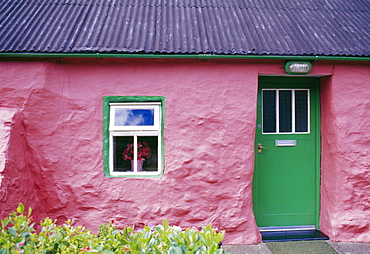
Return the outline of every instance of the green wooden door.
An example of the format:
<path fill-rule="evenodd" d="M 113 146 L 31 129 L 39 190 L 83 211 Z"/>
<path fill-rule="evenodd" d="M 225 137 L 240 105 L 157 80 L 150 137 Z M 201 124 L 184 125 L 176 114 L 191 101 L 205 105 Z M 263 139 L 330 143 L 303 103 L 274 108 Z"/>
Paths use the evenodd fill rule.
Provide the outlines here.
<path fill-rule="evenodd" d="M 256 220 L 259 227 L 279 227 L 302 226 L 308 225 L 318 227 L 319 199 L 319 119 L 319 80 L 315 78 L 304 78 L 260 77 L 259 84 L 255 149 L 255 169 L 253 183 L 253 203 Z"/>

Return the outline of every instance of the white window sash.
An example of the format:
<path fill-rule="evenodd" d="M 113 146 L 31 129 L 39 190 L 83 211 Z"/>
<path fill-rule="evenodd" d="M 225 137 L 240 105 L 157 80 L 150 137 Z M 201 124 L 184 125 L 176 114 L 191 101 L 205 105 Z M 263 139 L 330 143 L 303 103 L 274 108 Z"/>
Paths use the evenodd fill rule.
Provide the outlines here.
<path fill-rule="evenodd" d="M 150 102 L 148 103 L 110 103 L 109 137 L 109 171 L 112 176 L 151 176 L 160 175 L 162 168 L 162 148 L 161 125 L 161 102 Z M 120 172 L 114 171 L 114 143 L 113 141 L 114 137 L 118 137 L 120 136 L 129 136 L 133 137 L 134 149 L 134 167 L 133 171 Z M 137 171 L 137 149 L 138 151 L 137 142 L 139 136 L 150 136 L 158 138 L 157 151 L 157 171 Z M 115 114 L 115 108 L 134 109 L 154 109 L 154 124 L 151 126 L 114 126 Z"/>
<path fill-rule="evenodd" d="M 127 131 L 144 130 L 142 131 L 149 130 L 159 130 L 160 126 L 160 114 L 161 116 L 160 108 L 160 104 L 156 103 L 150 103 L 146 104 L 140 103 L 126 103 L 128 104 L 120 103 L 110 103 L 110 113 L 109 130 L 112 131 Z M 145 126 L 138 125 L 124 126 L 119 126 L 115 125 L 115 114 L 117 109 L 133 109 L 131 110 L 140 109 L 144 109 L 153 110 L 154 114 L 153 119 L 154 117 L 154 123 L 153 125 Z"/>
<path fill-rule="evenodd" d="M 109 163 L 110 173 L 112 176 L 129 175 L 141 175 L 145 176 L 146 175 L 150 176 L 153 175 L 157 175 L 161 172 L 162 164 L 162 154 L 161 133 L 159 132 L 150 132 L 142 133 L 144 132 L 132 133 L 121 133 L 111 132 L 110 134 L 109 141 L 110 145 L 109 154 Z M 134 171 L 130 172 L 120 172 L 114 171 L 114 157 L 113 153 L 114 149 L 113 148 L 113 138 L 116 136 L 133 136 L 134 138 Z M 138 172 L 137 169 L 137 138 L 141 136 L 154 136 L 158 137 L 157 156 L 158 156 L 157 161 L 157 167 L 158 165 L 157 171 L 144 171 Z"/>

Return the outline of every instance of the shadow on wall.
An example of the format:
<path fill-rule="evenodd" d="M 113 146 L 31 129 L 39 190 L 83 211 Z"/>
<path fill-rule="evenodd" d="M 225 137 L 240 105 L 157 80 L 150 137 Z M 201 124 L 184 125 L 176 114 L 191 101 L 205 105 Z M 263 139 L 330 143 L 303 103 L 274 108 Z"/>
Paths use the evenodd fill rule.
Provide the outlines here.
<path fill-rule="evenodd" d="M 0 108 L 0 201 L 1 205 L 0 210 L 0 219 L 8 216 L 11 212 L 15 210 L 20 202 L 24 203 L 28 207 L 37 208 L 37 196 L 32 175 L 29 169 L 26 157 L 27 155 L 27 145 L 24 132 L 22 114 L 15 109 L 7 108 Z"/>
<path fill-rule="evenodd" d="M 68 218 L 80 218 L 77 211 L 81 211 L 85 215 L 87 208 L 94 213 L 97 211 L 96 206 L 91 204 L 91 192 L 95 198 L 96 190 L 82 177 L 73 178 L 72 175 L 78 174 L 85 176 L 94 172 L 94 177 L 104 179 L 102 171 L 92 169 L 102 165 L 101 148 L 101 124 L 100 117 L 96 117 L 98 108 L 94 103 L 82 106 L 61 95 L 53 93 L 46 89 L 33 89 L 30 94 L 26 94 L 24 103 L 20 105 L 10 105 L 13 94 L 1 94 L 9 100 L 1 102 L 0 111 L 0 218 L 4 218 L 16 209 L 20 202 L 27 208 L 32 207 L 36 222 L 48 216 L 62 223 Z M 88 186 L 88 191 L 81 187 L 82 183 L 75 183 L 80 187 L 75 189 L 72 185 L 79 180 Z M 84 204 L 89 207 L 81 207 L 81 201 L 85 195 L 88 200 Z"/>

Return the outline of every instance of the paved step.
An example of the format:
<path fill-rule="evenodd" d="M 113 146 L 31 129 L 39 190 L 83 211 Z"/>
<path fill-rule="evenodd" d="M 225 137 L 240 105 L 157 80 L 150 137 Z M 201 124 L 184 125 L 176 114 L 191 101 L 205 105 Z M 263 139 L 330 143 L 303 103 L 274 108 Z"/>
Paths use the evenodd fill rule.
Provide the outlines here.
<path fill-rule="evenodd" d="M 309 252 L 303 253 L 298 250 L 286 249 L 287 252 L 272 252 L 267 245 L 272 243 L 262 243 L 254 245 L 222 245 L 222 249 L 223 249 L 234 254 L 276 254 L 280 253 L 289 254 L 307 254 L 311 251 L 316 251 L 316 252 L 310 252 L 316 254 L 321 253 L 327 254 L 328 253 L 351 254 L 370 254 L 370 243 L 362 243 L 340 242 L 325 241 L 319 240 L 321 241 L 294 241 L 290 243 L 294 244 L 298 246 L 299 244 L 304 243 L 307 251 L 307 247 Z M 319 246 L 314 246 L 315 242 L 323 242 L 332 247 L 335 252 L 317 252 L 317 247 Z M 274 244 L 281 244 L 283 248 L 284 242 L 274 242 Z M 325 250 L 329 250 L 326 245 L 318 244 L 324 246 Z M 309 247 L 311 242 L 312 248 Z"/>

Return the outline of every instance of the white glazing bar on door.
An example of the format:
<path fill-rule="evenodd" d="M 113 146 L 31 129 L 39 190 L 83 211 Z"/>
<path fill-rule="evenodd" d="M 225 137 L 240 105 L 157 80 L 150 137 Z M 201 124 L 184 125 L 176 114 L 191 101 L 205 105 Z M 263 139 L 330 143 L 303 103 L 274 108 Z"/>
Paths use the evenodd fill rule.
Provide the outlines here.
<path fill-rule="evenodd" d="M 295 89 L 291 90 L 292 94 L 291 93 L 292 99 L 292 133 L 295 133 Z"/>
<path fill-rule="evenodd" d="M 307 93 L 308 98 L 307 99 L 308 113 L 307 118 L 308 116 L 308 122 L 307 120 L 308 124 L 308 128 L 307 126 L 308 133 L 310 133 L 310 90 L 307 90 L 308 95 Z"/>

